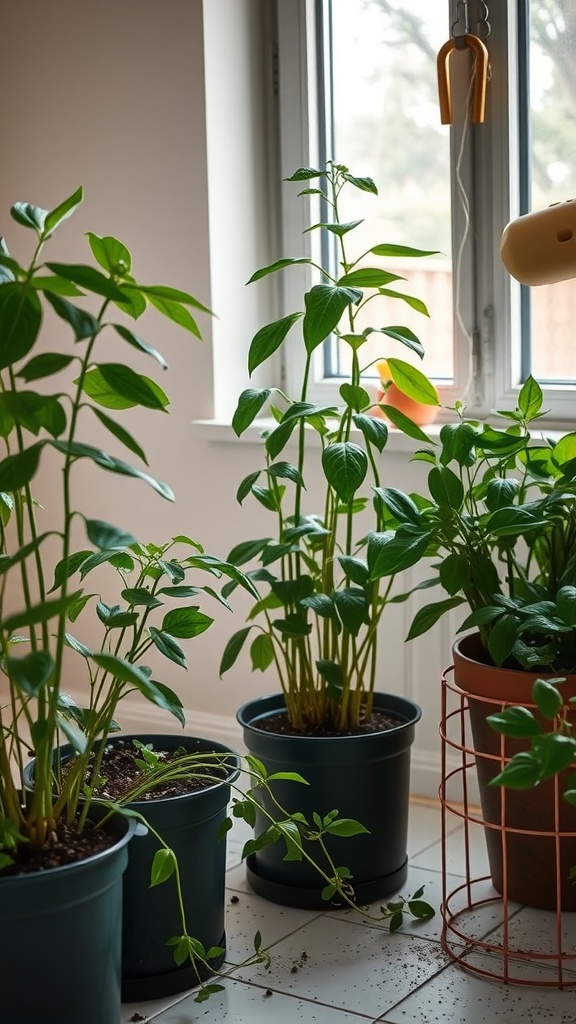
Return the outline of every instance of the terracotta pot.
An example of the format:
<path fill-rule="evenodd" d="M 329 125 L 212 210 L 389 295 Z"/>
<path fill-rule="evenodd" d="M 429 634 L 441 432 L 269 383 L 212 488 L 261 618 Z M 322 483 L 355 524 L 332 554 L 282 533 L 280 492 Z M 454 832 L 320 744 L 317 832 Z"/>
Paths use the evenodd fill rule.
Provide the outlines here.
<path fill-rule="evenodd" d="M 497 891 L 503 893 L 506 879 L 508 900 L 543 909 L 576 910 L 576 888 L 569 880 L 569 871 L 576 863 L 576 811 L 561 798 L 569 771 L 555 779 L 543 782 L 533 789 L 519 791 L 489 786 L 490 780 L 502 770 L 506 761 L 519 751 L 529 749 L 530 742 L 501 737 L 486 721 L 487 716 L 513 703 L 534 709 L 531 694 L 535 679 L 547 677 L 544 673 L 499 668 L 490 663 L 478 635 L 474 634 L 461 639 L 454 644 L 454 682 L 467 697 L 485 831 L 492 881 Z M 576 676 L 566 678 L 562 691 L 566 699 L 576 694 Z M 557 848 L 559 869 L 557 882 L 556 852 Z"/>

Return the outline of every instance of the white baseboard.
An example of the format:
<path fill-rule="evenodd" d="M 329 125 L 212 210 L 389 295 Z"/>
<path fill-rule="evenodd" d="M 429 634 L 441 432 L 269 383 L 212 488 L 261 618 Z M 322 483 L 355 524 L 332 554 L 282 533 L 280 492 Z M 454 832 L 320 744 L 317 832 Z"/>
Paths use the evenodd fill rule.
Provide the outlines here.
<path fill-rule="evenodd" d="M 153 704 L 135 701 L 131 702 L 129 698 L 122 702 L 122 714 L 120 722 L 123 733 L 183 733 L 200 737 L 213 739 L 228 745 L 241 753 L 244 749 L 241 728 L 234 718 L 227 715 L 218 715 L 184 709 L 186 724 L 184 731 L 173 716 L 161 714 Z"/>

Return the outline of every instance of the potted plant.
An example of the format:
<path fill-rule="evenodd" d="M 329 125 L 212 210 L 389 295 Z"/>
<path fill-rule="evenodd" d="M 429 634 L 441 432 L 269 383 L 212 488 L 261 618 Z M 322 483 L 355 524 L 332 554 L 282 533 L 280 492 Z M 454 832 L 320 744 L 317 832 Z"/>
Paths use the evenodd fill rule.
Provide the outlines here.
<path fill-rule="evenodd" d="M 144 595 L 126 597 L 126 608 L 98 603 L 71 582 L 74 573 L 105 562 L 122 569 L 141 549 L 132 533 L 96 519 L 76 505 L 75 466 L 86 458 L 100 470 L 136 478 L 170 501 L 172 490 L 148 472 L 142 446 L 110 412 L 141 406 L 161 413 L 169 400 L 157 383 L 120 362 L 97 361 L 98 343 L 103 332 L 165 366 L 163 357 L 127 325 L 151 306 L 195 335 L 200 333 L 190 309 L 205 309 L 189 294 L 172 288 L 139 285 L 132 276 L 130 251 L 116 239 L 88 233 L 89 244 L 97 266 L 45 261 L 44 246 L 83 200 L 81 188 L 50 212 L 23 201 L 12 206 L 12 218 L 34 235 L 33 257 L 26 267 L 11 256 L 3 240 L 0 246 L 0 376 L 0 430 L 5 446 L 0 464 L 2 697 L 0 716 L 0 955 L 3 965 L 3 1009 L 8 1018 L 28 1023 L 37 1018 L 37 1001 L 25 998 L 33 977 L 35 990 L 51 993 L 60 1023 L 117 1024 L 120 998 L 121 879 L 133 824 L 95 803 L 91 789 L 81 785 L 81 773 L 64 774 L 54 770 L 54 752 L 63 736 L 81 763 L 112 724 L 117 704 L 126 691 L 135 689 L 163 709 L 182 715 L 178 696 L 122 653 L 122 637 L 134 624 L 139 606 L 146 610 Z M 70 649 L 84 669 L 90 695 L 88 707 L 78 707 L 64 690 L 64 667 Z M 144 468 L 79 439 L 80 424 L 88 430 L 93 416 Z M 90 603 L 105 627 L 106 643 L 95 651 L 74 637 L 76 619 Z M 55 314 L 65 341 L 52 351 L 41 329 L 45 308 Z M 178 643 L 163 625 L 150 636 L 156 648 L 175 660 Z M 24 792 L 24 770 L 31 750 L 34 755 L 34 787 Z M 191 629 L 194 612 L 187 607 L 174 615 Z M 43 526 L 43 505 L 49 506 L 55 525 Z M 88 539 L 78 551 L 76 537 L 84 535 Z"/>
<path fill-rule="evenodd" d="M 415 614 L 407 639 L 420 637 L 449 610 L 468 607 L 459 631 L 475 630 L 454 643 L 454 677 L 457 686 L 467 694 L 486 823 L 502 824 L 499 793 L 487 785 L 499 770 L 500 740 L 485 719 L 501 705 L 529 703 L 536 678 L 572 675 L 576 672 L 576 589 L 573 582 L 576 564 L 575 433 L 547 438 L 541 425 L 543 398 L 539 383 L 530 376 L 519 392 L 517 409 L 500 413 L 502 426 L 467 418 L 463 406 L 456 406 L 457 422 L 442 425 L 439 444 L 420 449 L 415 457 L 430 464 L 427 493 L 408 495 L 393 489 L 382 491 L 382 499 L 393 519 L 396 548 L 406 547 L 399 568 L 429 559 L 435 575 L 426 582 L 439 584 L 447 594 L 443 600 L 427 604 Z M 524 797 L 507 799 L 506 826 L 547 830 L 556 812 L 550 788 L 542 787 L 538 793 L 544 813 Z M 499 830 L 487 827 L 486 834 L 494 883 L 501 890 L 504 866 Z M 522 871 L 508 867 L 508 877 L 515 879 L 511 897 L 521 902 L 550 901 L 541 888 L 521 884 Z M 508 860 L 516 856 L 527 865 L 534 862 L 522 836 L 511 834 L 508 841 Z M 378 571 L 386 574 L 399 569 L 397 558 L 387 566 L 385 550 Z M 575 899 L 568 886 L 565 895 L 571 906 Z M 576 856 L 576 850 L 566 850 L 566 857 Z M 506 756 L 514 749 L 508 744 Z"/>
<path fill-rule="evenodd" d="M 115 238 L 87 235 L 97 266 L 43 262 L 44 245 L 83 199 L 81 188 L 51 212 L 24 202 L 11 207 L 14 220 L 35 233 L 34 255 L 28 268 L 11 257 L 4 242 L 0 245 L 0 376 L 0 430 L 7 450 L 0 462 L 2 701 L 0 708 L 0 956 L 3 966 L 2 1008 L 9 1018 L 29 1024 L 37 1018 L 37 1002 L 25 997 L 32 976 L 39 991 L 50 992 L 61 1024 L 117 1024 L 121 991 L 121 924 L 126 936 L 123 952 L 127 987 L 140 998 L 190 986 L 216 969 L 223 957 L 224 844 L 217 845 L 231 823 L 226 814 L 230 788 L 238 769 L 238 757 L 223 745 L 193 738 L 155 737 L 137 738 L 133 758 L 140 772 L 119 781 L 108 765 L 118 705 L 134 690 L 184 724 L 181 700 L 141 662 L 152 651 L 185 668 L 186 659 L 181 642 L 202 633 L 213 621 L 197 607 L 199 594 L 228 602 L 213 588 L 185 579 L 191 570 L 229 579 L 254 593 L 254 585 L 233 565 L 206 554 L 196 542 L 182 535 L 163 545 L 141 544 L 130 532 L 88 516 L 75 505 L 74 467 L 83 458 L 101 469 L 141 480 L 169 501 L 173 491 L 147 471 L 78 438 L 79 426 L 94 416 L 115 439 L 146 465 L 145 453 L 133 435 L 109 411 L 141 407 L 164 412 L 169 399 L 156 382 L 121 363 L 95 361 L 100 335 L 106 332 L 165 366 L 162 355 L 124 323 L 124 315 L 139 318 L 149 304 L 196 336 L 200 334 L 189 307 L 205 309 L 190 294 L 164 286 L 139 286 L 132 275 L 130 251 Z M 265 794 L 272 809 L 259 843 L 283 838 L 292 855 L 299 849 L 291 816 L 274 797 L 266 771 L 256 761 L 246 763 L 250 786 Z M 111 566 L 121 584 L 113 600 L 83 589 L 86 578 Z M 46 305 L 72 333 L 54 352 L 48 349 L 41 328 Z M 86 681 L 86 703 L 79 706 L 63 688 L 67 657 Z M 235 797 L 233 813 L 253 821 L 258 801 L 249 790 Z M 83 628 L 93 611 L 104 633 L 101 643 L 87 642 Z M 171 912 L 156 898 L 156 886 L 174 877 Z M 127 842 L 139 821 L 151 835 L 132 848 L 127 870 Z M 322 881 L 340 891 L 345 884 L 332 864 Z M 60 460 L 59 474 L 40 474 L 48 455 Z M 191 847 L 191 828 L 199 824 L 200 853 Z M 57 525 L 41 529 L 44 503 Z M 97 315 L 85 308 L 84 298 L 100 303 Z M 254 957 L 268 960 L 257 935 Z M 206 985 L 196 997 L 204 1000 L 215 986 Z M 122 910 L 122 873 L 128 878 Z M 138 933 L 138 950 L 129 944 Z"/>
<path fill-rule="evenodd" d="M 425 313 L 422 302 L 391 287 L 400 277 L 376 265 L 380 259 L 397 255 L 421 257 L 428 253 L 398 245 L 378 244 L 352 254 L 352 240 L 361 221 L 344 221 L 340 215 L 342 189 L 377 194 L 373 180 L 353 175 L 345 166 L 329 161 L 323 169 L 300 168 L 287 180 L 302 185 L 304 201 L 319 197 L 327 213 L 311 232 L 325 230 L 338 246 L 337 265 L 310 256 L 281 259 L 252 275 L 251 282 L 304 262 L 317 278 L 304 296 L 302 308 L 259 330 L 249 347 L 249 373 L 274 356 L 295 325 L 300 326 L 303 364 L 300 392 L 292 399 L 279 388 L 247 389 L 241 394 L 232 424 L 241 436 L 269 403 L 274 423 L 263 432 L 264 465 L 243 479 L 236 494 L 240 503 L 250 496 L 270 511 L 274 524 L 273 536 L 237 544 L 227 560 L 244 568 L 261 592 L 246 626 L 231 637 L 222 656 L 221 672 L 229 671 L 249 637 L 253 670 L 275 669 L 280 693 L 249 702 L 238 713 L 248 748 L 269 767 L 298 770 L 311 784 L 307 822 L 337 807 L 343 815 L 358 818 L 369 831 L 347 843 L 345 856 L 336 833 L 326 842 L 337 864 L 346 857 L 358 902 L 366 902 L 396 890 L 405 879 L 410 747 L 421 711 L 411 700 L 375 689 L 386 677 L 377 660 L 378 631 L 385 607 L 394 599 L 392 578 L 381 587 L 376 577 L 383 548 L 388 545 L 387 512 L 380 495 L 388 428 L 365 386 L 363 375 L 377 359 L 364 355 L 369 337 L 379 334 L 396 340 L 421 357 L 424 349 L 412 331 L 403 326 L 366 327 L 366 308 L 376 295 L 396 298 Z M 281 860 L 273 848 L 262 848 L 247 859 L 250 884 L 268 898 L 303 906 L 322 906 L 322 891 L 305 864 Z M 317 350 L 333 334 L 346 351 L 350 369 L 339 390 L 342 406 L 311 403 L 309 392 Z M 437 406 L 437 392 L 418 368 L 398 358 L 386 360 L 394 384 L 413 401 Z M 386 407 L 388 417 L 413 438 L 425 436 L 403 412 Z M 322 492 L 317 506 L 310 507 L 309 487 L 320 477 Z M 291 807 L 294 797 L 287 786 L 284 803 Z"/>
<path fill-rule="evenodd" d="M 54 767 L 59 789 L 119 804 L 146 819 L 147 836 L 130 845 L 128 864 L 123 880 L 122 1001 L 158 998 L 193 987 L 216 970 L 225 956 L 224 903 L 226 848 L 217 838 L 227 815 L 231 784 L 238 774 L 239 757 L 223 744 L 189 735 L 113 736 L 118 727 L 114 717 L 121 700 L 135 689 L 175 716 L 184 729 L 184 714 L 180 698 L 155 678 L 145 663 L 152 652 L 186 670 L 185 643 L 209 628 L 213 620 L 198 607 L 200 597 L 218 598 L 217 591 L 190 579 L 190 572 L 220 578 L 224 575 L 245 582 L 235 568 L 204 552 L 198 543 L 183 535 L 161 545 L 134 543 L 105 552 L 80 550 L 56 566 L 56 576 L 89 581 L 91 591 L 100 568 L 112 562 L 118 583 L 113 601 L 99 593 L 91 593 L 84 608 L 93 607 L 102 626 L 102 640 L 89 648 L 81 637 L 84 614 L 66 635 L 66 644 L 87 667 L 95 654 L 99 659 L 90 671 L 86 706 L 74 709 L 75 718 L 87 723 L 85 744 L 60 748 Z M 184 961 L 174 962 L 174 948 L 167 944 L 175 935 L 190 941 Z M 31 762 L 25 777 L 34 785 L 35 762 Z M 178 890 L 168 881 L 178 863 Z"/>

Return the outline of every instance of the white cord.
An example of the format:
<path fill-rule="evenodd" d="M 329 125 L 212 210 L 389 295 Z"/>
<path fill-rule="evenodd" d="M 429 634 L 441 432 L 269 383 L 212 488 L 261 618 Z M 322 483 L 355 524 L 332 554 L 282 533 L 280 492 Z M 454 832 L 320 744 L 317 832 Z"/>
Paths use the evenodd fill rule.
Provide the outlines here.
<path fill-rule="evenodd" d="M 464 403 L 474 377 L 474 344 L 473 339 L 465 324 L 461 313 L 460 304 L 462 265 L 463 257 L 470 230 L 471 219 L 470 214 L 470 203 L 461 174 L 461 168 L 464 150 L 470 122 L 470 111 L 471 99 L 474 87 L 477 58 L 475 56 L 465 107 L 465 118 L 455 172 L 458 196 L 460 200 L 465 220 L 464 230 L 458 246 L 455 273 L 455 310 L 458 326 L 468 345 L 468 373 L 460 399 Z"/>

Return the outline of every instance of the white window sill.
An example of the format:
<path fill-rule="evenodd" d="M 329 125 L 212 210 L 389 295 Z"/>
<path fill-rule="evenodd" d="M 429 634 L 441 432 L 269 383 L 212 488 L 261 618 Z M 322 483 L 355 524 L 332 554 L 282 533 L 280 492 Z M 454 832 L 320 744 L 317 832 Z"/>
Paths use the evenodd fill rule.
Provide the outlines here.
<path fill-rule="evenodd" d="M 235 444 L 255 444 L 262 443 L 261 439 L 262 431 L 276 425 L 273 419 L 261 419 L 256 421 L 238 438 L 229 422 L 214 420 L 192 420 L 192 427 L 194 436 L 201 440 L 214 443 Z M 425 446 L 425 442 L 419 442 L 412 439 L 397 429 L 389 425 L 388 441 L 385 450 L 410 455 L 417 449 Z M 430 436 L 433 441 L 437 441 L 442 423 L 436 422 L 422 429 Z M 315 431 L 311 431 L 309 441 L 320 446 L 320 437 Z"/>

